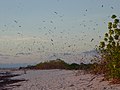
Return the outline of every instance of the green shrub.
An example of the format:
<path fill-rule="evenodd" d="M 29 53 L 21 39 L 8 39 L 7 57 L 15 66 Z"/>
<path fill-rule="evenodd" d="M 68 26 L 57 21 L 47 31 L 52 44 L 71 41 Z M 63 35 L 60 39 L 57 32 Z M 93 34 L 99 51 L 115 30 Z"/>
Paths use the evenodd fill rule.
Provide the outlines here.
<path fill-rule="evenodd" d="M 112 15 L 112 17 L 110 17 L 114 20 L 113 21 L 108 23 L 108 29 L 109 29 L 108 33 L 105 33 L 105 36 L 103 41 L 101 43 L 100 41 L 99 49 L 101 57 L 101 62 L 99 66 L 98 64 L 99 68 L 101 66 L 103 67 L 101 67 L 103 72 L 108 79 L 120 79 L 120 28 L 118 26 L 119 22 L 119 18 L 118 20 L 116 15 Z"/>

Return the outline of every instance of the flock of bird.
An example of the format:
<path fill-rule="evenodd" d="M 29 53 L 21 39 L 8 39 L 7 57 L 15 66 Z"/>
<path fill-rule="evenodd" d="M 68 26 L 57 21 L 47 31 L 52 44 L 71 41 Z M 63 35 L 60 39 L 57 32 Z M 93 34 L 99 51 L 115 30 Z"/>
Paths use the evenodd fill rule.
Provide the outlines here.
<path fill-rule="evenodd" d="M 56 36 L 55 31 L 57 31 L 57 26 L 54 26 L 53 29 L 54 30 L 46 28 L 48 27 L 42 26 L 44 27 L 38 28 L 38 30 L 45 29 L 49 29 L 47 31 L 44 35 L 45 37 L 49 37 L 48 40 L 49 38 L 49 43 L 46 41 L 41 42 L 38 38 L 40 37 L 34 36 L 32 37 L 31 44 L 30 42 L 26 42 L 25 40 L 21 43 L 17 44 L 16 49 L 15 47 L 13 48 L 9 47 L 11 52 L 15 50 L 14 49 L 18 50 L 20 52 L 16 52 L 15 56 L 22 55 L 29 55 L 33 54 L 30 52 L 34 51 L 35 48 L 37 52 L 44 53 L 42 52 L 46 53 L 51 51 L 55 52 L 53 51 L 63 51 L 67 50 L 67 52 L 71 52 L 69 51 L 73 50 L 73 52 L 76 52 L 77 48 L 82 47 L 75 44 L 78 43 L 82 43 L 84 42 L 84 45 L 87 45 L 86 41 L 85 43 L 84 41 L 87 37 L 89 40 L 89 42 L 94 43 L 95 39 L 94 37 L 88 38 L 86 32 L 84 30 L 81 32 L 80 32 L 82 36 L 75 35 L 71 36 L 72 35 L 70 31 L 69 33 L 69 30 L 65 30 L 59 31 L 59 35 L 57 35 Z M 94 27 L 91 27 L 87 25 L 87 23 L 88 21 L 84 20 L 79 24 L 79 26 L 80 28 L 91 29 L 91 28 L 96 32 L 99 25 L 98 23 L 93 20 L 89 20 L 89 22 L 90 23 L 94 24 Z M 62 22 L 65 23 L 63 22 L 64 18 L 64 15 L 59 15 L 59 12 L 55 11 L 54 10 L 53 14 L 60 17 Z M 19 26 L 17 27 L 22 29 L 22 26 L 17 24 L 19 24 L 19 21 L 15 20 L 12 21 L 17 25 Z M 24 33 L 18 32 L 17 33 L 18 35 L 23 36 L 24 39 Z M 54 24 L 54 20 L 50 20 L 52 21 L 48 21 L 52 24 Z M 88 12 L 89 10 L 90 9 L 85 9 L 85 12 Z M 56 41 L 56 38 L 60 38 L 58 39 L 62 41 Z M 44 20 L 43 19 L 42 23 L 48 22 Z M 114 7 L 112 6 L 109 8 L 114 9 Z M 83 14 L 83 17 L 87 16 L 85 15 L 87 14 Z M 104 6 L 105 5 L 101 5 L 102 9 Z M 4 27 L 7 27 L 7 25 L 4 25 Z M 46 44 L 50 44 L 51 45 L 46 45 Z M 98 37 L 101 38 L 101 36 Z M 26 52 L 24 51 L 25 49 L 26 51 Z M 70 41 L 72 40 L 73 42 Z M 54 54 L 53 56 L 55 56 Z M 60 35 L 62 36 L 59 36 Z M 9 46 L 9 43 L 8 44 Z M 59 47 L 60 46 L 62 47 Z"/>

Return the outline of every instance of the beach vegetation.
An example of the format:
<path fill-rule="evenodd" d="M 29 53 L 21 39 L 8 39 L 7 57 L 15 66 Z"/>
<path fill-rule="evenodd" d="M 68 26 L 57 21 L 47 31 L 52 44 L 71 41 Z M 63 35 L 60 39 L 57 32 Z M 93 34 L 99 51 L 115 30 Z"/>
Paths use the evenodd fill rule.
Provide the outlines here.
<path fill-rule="evenodd" d="M 99 53 L 100 57 L 100 63 L 94 67 L 96 68 L 94 69 L 95 73 L 102 73 L 104 74 L 106 79 L 108 80 L 117 81 L 115 80 L 120 80 L 120 28 L 119 26 L 120 22 L 116 15 L 112 15 L 111 17 L 112 19 L 113 20 L 108 23 L 108 31 L 109 32 L 105 33 L 103 41 L 101 41 L 99 47 L 97 49 Z"/>
<path fill-rule="evenodd" d="M 94 64 L 88 64 L 80 63 L 82 64 L 72 63 L 71 64 L 64 62 L 66 61 L 59 59 L 55 59 L 57 60 L 52 60 L 41 62 L 35 65 L 28 65 L 27 67 L 21 68 L 19 69 L 38 69 L 43 70 L 48 69 L 46 70 L 53 69 L 59 69 L 72 70 L 86 70 L 90 69 L 93 65 Z"/>

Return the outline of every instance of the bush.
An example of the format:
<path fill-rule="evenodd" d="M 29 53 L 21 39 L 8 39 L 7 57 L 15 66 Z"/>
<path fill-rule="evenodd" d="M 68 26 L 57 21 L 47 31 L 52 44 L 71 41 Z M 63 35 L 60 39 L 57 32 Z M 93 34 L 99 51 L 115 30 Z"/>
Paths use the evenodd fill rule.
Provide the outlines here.
<path fill-rule="evenodd" d="M 112 17 L 110 17 L 114 20 L 113 21 L 108 23 L 108 29 L 109 29 L 108 33 L 105 33 L 105 36 L 103 41 L 101 43 L 100 41 L 99 50 L 98 48 L 101 58 L 100 64 L 96 67 L 99 68 L 101 67 L 99 66 L 102 66 L 100 71 L 97 72 L 103 71 L 101 72 L 104 73 L 106 77 L 106 78 L 111 79 L 120 79 L 120 28 L 118 26 L 119 22 L 119 18 L 118 20 L 116 15 L 112 15 Z"/>
<path fill-rule="evenodd" d="M 80 65 L 75 63 L 73 63 L 69 65 L 69 69 L 71 70 L 75 69 L 73 70 L 77 70 L 80 69 Z"/>
<path fill-rule="evenodd" d="M 42 63 L 42 62 L 36 65 L 35 64 L 35 69 L 67 69 L 69 65 L 70 64 L 68 64 L 62 60 L 61 59 L 57 59 L 55 60 L 47 61 Z"/>

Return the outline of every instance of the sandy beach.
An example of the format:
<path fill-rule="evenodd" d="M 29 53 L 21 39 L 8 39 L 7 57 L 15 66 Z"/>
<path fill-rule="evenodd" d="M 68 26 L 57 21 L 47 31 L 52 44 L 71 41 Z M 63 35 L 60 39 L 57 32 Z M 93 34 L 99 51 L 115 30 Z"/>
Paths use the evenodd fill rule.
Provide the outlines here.
<path fill-rule="evenodd" d="M 20 76 L 13 77 L 10 79 L 17 80 L 15 79 L 20 80 L 24 80 L 25 78 L 25 81 L 14 83 L 6 85 L 6 87 L 5 88 L 9 90 L 120 90 L 120 85 L 114 84 L 116 85 L 110 85 L 108 81 L 103 81 L 103 76 L 101 75 L 96 75 L 88 74 L 83 71 L 71 70 L 63 70 L 56 69 L 52 70 L 27 70 L 27 72 L 28 73 L 24 74 L 24 71 L 21 70 L 13 71 L 14 74 L 20 74 Z"/>

